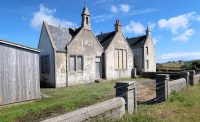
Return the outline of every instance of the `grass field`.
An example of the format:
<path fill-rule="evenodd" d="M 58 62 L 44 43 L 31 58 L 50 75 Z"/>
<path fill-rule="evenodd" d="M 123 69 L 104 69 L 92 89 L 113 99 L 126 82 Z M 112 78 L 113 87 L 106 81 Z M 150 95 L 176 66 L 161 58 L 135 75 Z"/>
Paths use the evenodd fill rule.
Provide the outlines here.
<path fill-rule="evenodd" d="M 2 107 L 0 107 L 0 121 L 3 122 L 11 122 L 15 121 L 20 122 L 28 122 L 37 121 L 41 118 L 50 117 L 48 116 L 53 116 L 67 112 L 83 107 L 107 100 L 111 98 L 115 97 L 115 95 L 114 82 L 111 82 L 107 83 L 98 83 L 100 84 L 95 83 L 91 84 L 83 85 L 72 87 L 56 89 L 41 89 L 42 93 L 47 95 L 50 97 L 40 101 L 27 103 Z"/>
<path fill-rule="evenodd" d="M 170 97 L 167 102 L 155 105 L 143 105 L 139 106 L 138 110 L 138 114 L 133 115 L 129 115 L 127 114 L 121 119 L 117 121 L 120 122 L 164 122 L 199 122 L 200 120 L 200 85 L 199 85 L 192 87 L 188 87 L 188 88 L 179 93 L 174 92 Z"/>

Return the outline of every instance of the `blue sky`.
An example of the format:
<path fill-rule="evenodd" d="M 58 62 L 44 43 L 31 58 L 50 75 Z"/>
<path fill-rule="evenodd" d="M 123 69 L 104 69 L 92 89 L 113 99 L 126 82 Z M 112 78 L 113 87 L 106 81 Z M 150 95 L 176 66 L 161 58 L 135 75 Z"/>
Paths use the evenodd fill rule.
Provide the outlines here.
<path fill-rule="evenodd" d="M 93 31 L 96 35 L 101 32 L 106 32 L 113 31 L 115 22 L 116 19 L 120 19 L 126 37 L 133 37 L 143 35 L 147 26 L 152 27 L 152 35 L 155 42 L 157 53 L 157 62 L 164 62 L 174 60 L 187 60 L 200 59 L 200 0 L 186 0 L 182 1 L 178 0 L 150 0 L 101 0 L 87 0 L 86 4 L 90 11 Z M 45 20 L 51 24 L 60 25 L 70 27 L 79 27 L 81 22 L 81 14 L 84 4 L 83 0 L 58 0 L 54 1 L 44 0 L 0 0 L 0 29 L 1 27 L 0 35 L 0 39 L 8 40 L 17 43 L 36 48 L 37 46 L 40 34 L 42 21 Z"/>

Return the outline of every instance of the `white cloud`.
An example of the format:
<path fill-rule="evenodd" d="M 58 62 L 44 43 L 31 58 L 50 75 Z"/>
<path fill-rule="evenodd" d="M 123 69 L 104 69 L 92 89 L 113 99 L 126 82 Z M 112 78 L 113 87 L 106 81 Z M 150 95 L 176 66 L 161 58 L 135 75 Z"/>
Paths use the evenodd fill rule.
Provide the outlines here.
<path fill-rule="evenodd" d="M 125 4 L 121 4 L 117 6 L 115 5 L 111 5 L 111 9 L 110 7 L 111 12 L 116 14 L 117 13 L 121 12 L 124 13 L 128 13 L 129 12 L 131 7 L 129 6 L 131 5 Z"/>
<path fill-rule="evenodd" d="M 125 32 L 129 33 L 140 34 L 144 33 L 146 29 L 144 25 L 139 22 L 136 22 L 132 21 L 124 28 Z"/>
<path fill-rule="evenodd" d="M 39 11 L 35 12 L 34 13 L 32 18 L 31 19 L 31 23 L 30 21 L 31 27 L 32 27 L 37 30 L 41 28 L 42 22 L 45 21 L 50 24 L 53 25 L 59 25 L 69 27 L 74 27 L 77 25 L 74 23 L 69 21 L 63 20 L 59 18 L 57 18 L 53 15 L 56 13 L 56 9 L 50 9 L 46 7 L 42 4 L 41 3 Z"/>
<path fill-rule="evenodd" d="M 107 15 L 101 14 L 103 15 L 94 16 L 93 19 L 96 23 L 102 22 L 113 17 L 113 15 Z"/>
<path fill-rule="evenodd" d="M 200 52 L 181 52 L 177 53 L 173 53 L 163 54 L 160 59 L 163 60 L 169 61 L 169 60 L 173 61 L 171 60 L 191 60 L 200 59 Z"/>
<path fill-rule="evenodd" d="M 184 32 L 184 33 L 173 38 L 174 39 L 172 40 L 179 41 L 187 42 L 191 36 L 195 34 L 194 30 L 193 29 L 189 29 Z"/>
<path fill-rule="evenodd" d="M 179 41 L 187 42 L 190 38 L 191 36 L 195 34 L 195 30 L 190 27 L 191 23 L 192 20 L 196 21 L 200 21 L 200 16 L 195 12 L 190 12 L 188 13 L 174 17 L 167 19 L 162 19 L 158 21 L 158 25 L 160 29 L 165 29 L 170 30 L 174 37 L 173 36 L 172 40 Z"/>
<path fill-rule="evenodd" d="M 118 10 L 116 6 L 114 5 L 112 5 L 111 8 L 111 12 L 116 13 L 118 13 Z"/>
<path fill-rule="evenodd" d="M 186 29 L 188 28 L 190 19 L 192 19 L 195 13 L 196 12 L 189 12 L 191 13 L 184 14 L 179 16 L 173 17 L 167 20 L 168 19 L 162 19 L 158 21 L 159 28 L 163 29 L 167 29 L 172 30 L 170 31 L 174 34 L 176 34 L 179 29 Z"/>
<path fill-rule="evenodd" d="M 127 4 L 121 4 L 120 6 L 120 10 L 123 12 L 128 13 L 130 10 L 130 6 Z"/>

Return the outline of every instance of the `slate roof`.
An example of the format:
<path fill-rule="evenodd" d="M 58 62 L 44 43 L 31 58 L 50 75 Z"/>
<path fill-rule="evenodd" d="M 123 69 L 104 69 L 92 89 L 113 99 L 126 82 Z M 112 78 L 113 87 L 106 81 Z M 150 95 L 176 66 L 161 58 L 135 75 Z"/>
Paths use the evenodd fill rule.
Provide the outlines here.
<path fill-rule="evenodd" d="M 97 38 L 101 44 L 104 48 L 105 50 L 107 48 L 113 39 L 115 35 L 115 31 L 112 32 L 104 33 L 100 35 L 97 35 Z"/>
<path fill-rule="evenodd" d="M 146 35 L 144 35 L 142 36 L 130 38 L 127 38 L 128 42 L 131 47 L 138 47 L 139 46 L 140 47 L 144 45 L 146 41 Z"/>
<path fill-rule="evenodd" d="M 56 47 L 56 51 L 65 52 L 66 52 L 66 51 L 65 47 L 70 43 L 72 39 L 81 29 L 81 28 L 74 29 L 70 28 L 63 27 L 59 26 L 48 25 L 49 30 L 54 42 Z"/>

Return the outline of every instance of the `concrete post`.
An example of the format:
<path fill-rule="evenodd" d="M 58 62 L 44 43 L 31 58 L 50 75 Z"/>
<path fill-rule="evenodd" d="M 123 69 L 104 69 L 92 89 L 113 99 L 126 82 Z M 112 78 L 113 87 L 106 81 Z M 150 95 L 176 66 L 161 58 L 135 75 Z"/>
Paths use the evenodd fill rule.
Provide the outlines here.
<path fill-rule="evenodd" d="M 136 78 L 137 72 L 136 68 L 133 68 L 132 71 L 132 75 L 131 73 L 132 78 Z"/>
<path fill-rule="evenodd" d="M 156 77 L 156 98 L 157 102 L 162 102 L 166 100 L 168 98 L 169 94 L 169 74 L 157 74 Z"/>
<path fill-rule="evenodd" d="M 126 103 L 125 105 L 126 111 L 128 111 L 129 114 L 136 113 L 137 111 L 137 97 L 136 82 L 134 81 L 118 81 L 120 82 L 116 82 L 115 89 L 116 87 L 116 97 L 123 97 L 125 99 Z"/>
<path fill-rule="evenodd" d="M 190 73 L 186 71 L 182 71 L 184 72 L 181 72 L 181 78 L 185 78 L 186 80 L 186 84 L 189 85 L 190 83 L 189 77 Z"/>
<path fill-rule="evenodd" d="M 195 70 L 190 70 L 189 73 L 189 77 L 190 85 L 195 85 L 195 73 L 196 75 Z"/>

